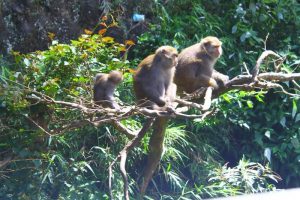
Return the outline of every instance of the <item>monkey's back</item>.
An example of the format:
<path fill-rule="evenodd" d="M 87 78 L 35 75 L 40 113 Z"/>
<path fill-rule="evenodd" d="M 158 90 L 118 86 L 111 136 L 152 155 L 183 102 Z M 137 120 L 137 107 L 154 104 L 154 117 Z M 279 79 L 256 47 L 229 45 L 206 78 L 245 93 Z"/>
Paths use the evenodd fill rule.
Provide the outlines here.
<path fill-rule="evenodd" d="M 200 49 L 199 43 L 196 44 L 186 48 L 179 54 L 178 59 L 178 65 L 176 66 L 176 70 L 174 80 L 175 83 L 178 87 L 179 91 L 183 91 L 190 92 L 194 91 L 193 84 L 194 84 L 194 80 L 196 77 L 194 72 L 198 70 L 198 66 L 199 67 L 197 63 L 201 60 L 197 57 L 197 53 Z"/>
<path fill-rule="evenodd" d="M 133 85 L 135 93 L 136 96 L 138 100 L 148 98 L 147 93 L 149 96 L 149 92 L 152 91 L 157 90 L 155 89 L 162 86 L 160 85 L 164 85 L 164 87 L 168 87 L 173 80 L 173 79 L 175 68 L 170 68 L 167 66 L 161 65 L 161 63 L 157 66 L 155 55 L 156 54 L 152 54 L 144 59 L 138 66 L 138 70 L 136 72 L 133 77 Z M 151 88 L 153 89 L 148 89 Z"/>
<path fill-rule="evenodd" d="M 108 74 L 99 74 L 99 75 L 97 74 L 95 79 L 95 83 L 93 88 L 94 94 L 94 102 L 95 100 L 96 104 L 99 104 L 100 101 L 105 100 L 106 89 L 107 75 Z"/>

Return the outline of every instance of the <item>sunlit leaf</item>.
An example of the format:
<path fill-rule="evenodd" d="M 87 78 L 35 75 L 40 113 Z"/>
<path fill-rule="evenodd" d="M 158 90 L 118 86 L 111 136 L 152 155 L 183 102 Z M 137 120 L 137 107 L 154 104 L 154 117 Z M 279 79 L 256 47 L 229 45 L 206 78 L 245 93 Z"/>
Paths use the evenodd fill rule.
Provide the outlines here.
<path fill-rule="evenodd" d="M 119 25 L 115 22 L 111 24 L 107 27 L 117 27 Z"/>
<path fill-rule="evenodd" d="M 86 29 L 84 29 L 84 33 L 88 35 L 92 35 L 94 33 L 90 30 Z"/>
<path fill-rule="evenodd" d="M 253 102 L 249 100 L 247 101 L 247 105 L 249 108 L 253 108 Z"/>
<path fill-rule="evenodd" d="M 81 56 L 82 59 L 84 59 L 88 58 L 88 54 L 87 53 L 83 53 Z"/>
<path fill-rule="evenodd" d="M 104 35 L 107 31 L 107 29 L 102 29 L 98 31 L 99 36 L 100 35 Z"/>
<path fill-rule="evenodd" d="M 52 41 L 54 39 L 55 35 L 54 33 L 50 32 L 48 32 L 48 38 Z"/>
<path fill-rule="evenodd" d="M 135 45 L 134 41 L 130 40 L 126 40 L 125 43 L 126 45 L 130 46 Z"/>
<path fill-rule="evenodd" d="M 108 19 L 106 15 L 102 17 L 101 20 L 106 21 Z"/>
<path fill-rule="evenodd" d="M 110 43 L 114 42 L 114 38 L 107 36 L 108 37 L 103 37 L 102 40 L 104 43 Z"/>
<path fill-rule="evenodd" d="M 133 74 L 137 71 L 136 70 L 129 68 L 128 71 L 129 73 Z"/>
<path fill-rule="evenodd" d="M 125 52 L 127 50 L 125 46 L 121 46 L 117 48 L 119 49 L 118 50 L 121 52 Z"/>
<path fill-rule="evenodd" d="M 271 136 L 271 132 L 269 130 L 265 132 L 265 136 L 269 138 L 269 140 Z"/>
<path fill-rule="evenodd" d="M 105 27 L 107 27 L 107 24 L 103 22 L 102 22 L 98 24 Z"/>
<path fill-rule="evenodd" d="M 24 59 L 24 63 L 27 67 L 28 66 L 30 65 L 30 61 L 26 58 Z"/>
<path fill-rule="evenodd" d="M 223 97 L 223 98 L 226 102 L 231 103 L 231 100 L 229 96 L 225 94 L 221 96 Z"/>
<path fill-rule="evenodd" d="M 296 100 L 293 100 L 293 104 L 292 113 L 292 117 L 294 118 L 297 112 L 297 105 Z"/>

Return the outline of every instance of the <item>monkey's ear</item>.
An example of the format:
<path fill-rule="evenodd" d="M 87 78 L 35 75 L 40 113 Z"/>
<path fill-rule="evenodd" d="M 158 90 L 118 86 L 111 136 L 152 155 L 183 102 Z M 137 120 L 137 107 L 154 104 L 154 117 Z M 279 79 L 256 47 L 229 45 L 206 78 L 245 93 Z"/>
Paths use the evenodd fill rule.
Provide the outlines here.
<path fill-rule="evenodd" d="M 206 47 L 208 47 L 210 45 L 210 41 L 206 41 L 202 44 Z"/>
<path fill-rule="evenodd" d="M 162 54 L 166 54 L 167 52 L 167 50 L 166 49 L 162 49 L 161 52 Z"/>

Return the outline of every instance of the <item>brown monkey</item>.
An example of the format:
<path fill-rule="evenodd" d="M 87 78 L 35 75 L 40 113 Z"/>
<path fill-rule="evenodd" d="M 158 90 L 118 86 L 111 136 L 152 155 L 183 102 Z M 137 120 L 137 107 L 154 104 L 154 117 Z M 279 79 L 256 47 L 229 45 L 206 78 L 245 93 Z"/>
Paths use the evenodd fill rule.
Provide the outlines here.
<path fill-rule="evenodd" d="M 95 77 L 95 81 L 93 91 L 94 89 L 94 102 L 98 105 L 100 105 L 104 107 L 109 107 L 115 109 L 120 109 L 119 105 L 115 102 L 114 97 L 113 95 L 116 87 L 123 79 L 121 72 L 117 71 L 112 71 L 108 74 L 102 73 L 98 73 Z"/>
<path fill-rule="evenodd" d="M 208 36 L 201 40 L 200 42 L 185 49 L 179 54 L 178 59 L 178 64 L 176 68 L 176 72 L 174 80 L 178 87 L 180 91 L 184 91 L 188 93 L 192 93 L 193 92 L 201 87 L 206 87 L 211 86 L 217 89 L 220 83 L 223 87 L 229 79 L 229 77 L 218 72 L 214 70 L 214 66 L 217 60 L 222 54 L 222 43 L 217 37 Z"/>
<path fill-rule="evenodd" d="M 170 46 L 162 46 L 156 50 L 155 54 L 150 55 L 147 57 L 139 64 L 138 69 L 134 76 L 134 90 L 139 104 L 143 106 L 149 107 L 153 109 L 160 109 L 160 107 L 169 106 L 176 97 L 176 92 L 177 86 L 173 83 L 173 79 L 175 71 L 175 67 L 177 64 L 177 59 L 178 53 L 176 49 Z"/>

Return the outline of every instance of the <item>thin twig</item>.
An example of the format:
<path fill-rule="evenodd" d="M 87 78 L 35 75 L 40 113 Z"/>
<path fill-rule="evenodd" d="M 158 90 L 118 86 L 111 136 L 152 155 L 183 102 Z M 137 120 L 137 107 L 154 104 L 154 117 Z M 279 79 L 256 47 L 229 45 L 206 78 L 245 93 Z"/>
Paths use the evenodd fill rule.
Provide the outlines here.
<path fill-rule="evenodd" d="M 278 58 L 282 58 L 279 55 L 274 52 L 270 50 L 265 50 L 267 51 L 264 51 L 258 59 L 254 68 L 252 72 L 252 81 L 255 82 L 257 81 L 257 77 L 259 73 L 259 69 L 261 64 L 266 58 L 267 57 L 271 55 L 272 55 Z"/>

